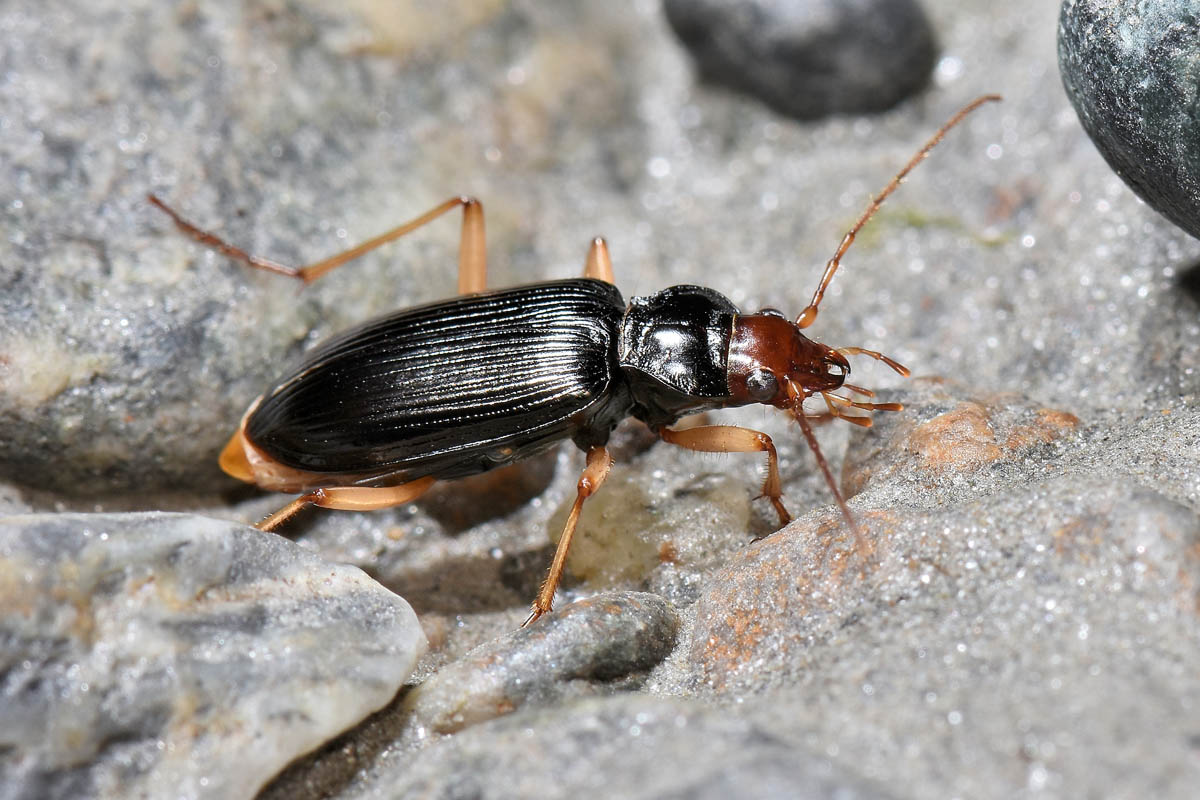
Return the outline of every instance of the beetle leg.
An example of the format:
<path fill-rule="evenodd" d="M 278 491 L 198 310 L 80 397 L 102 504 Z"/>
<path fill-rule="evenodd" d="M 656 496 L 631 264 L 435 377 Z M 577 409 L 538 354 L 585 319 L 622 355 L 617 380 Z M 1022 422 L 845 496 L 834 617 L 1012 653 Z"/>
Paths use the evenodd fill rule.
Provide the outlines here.
<path fill-rule="evenodd" d="M 292 517 L 300 510 L 310 504 L 325 508 L 341 510 L 366 511 L 385 509 L 405 504 L 414 500 L 426 491 L 436 480 L 432 477 L 424 477 L 400 485 L 387 487 L 366 487 L 354 486 L 321 488 L 300 496 L 256 525 L 259 530 L 271 531 Z"/>
<path fill-rule="evenodd" d="M 611 260 L 606 242 L 602 237 L 597 237 L 592 240 L 585 266 L 584 277 L 600 280 L 615 285 L 615 280 Z"/>
<path fill-rule="evenodd" d="M 458 289 L 461 294 L 483 291 L 486 287 L 486 256 L 484 220 L 482 204 L 472 197 L 460 196 L 451 198 L 422 215 L 343 252 L 304 267 L 292 267 L 250 254 L 188 221 L 152 193 L 147 198 L 149 202 L 167 214 L 179 229 L 198 242 L 248 266 L 299 279 L 308 284 L 335 268 L 408 233 L 459 207 L 463 207 L 463 226 L 460 240 Z"/>
<path fill-rule="evenodd" d="M 606 448 L 600 445 L 589 449 L 585 468 L 578 482 L 576 498 L 559 541 L 546 579 L 532 605 L 532 612 L 522 625 L 523 628 L 551 610 L 554 594 L 561 580 L 567 556 L 584 501 L 602 486 L 612 466 L 612 460 Z"/>
<path fill-rule="evenodd" d="M 772 504 L 779 517 L 781 527 L 791 521 L 791 516 L 782 503 L 782 491 L 776 450 L 772 440 L 767 434 L 750 429 L 734 426 L 712 425 L 679 430 L 662 427 L 656 432 L 666 442 L 694 451 L 723 453 L 746 452 L 767 452 L 768 472 L 760 497 L 766 497 Z"/>

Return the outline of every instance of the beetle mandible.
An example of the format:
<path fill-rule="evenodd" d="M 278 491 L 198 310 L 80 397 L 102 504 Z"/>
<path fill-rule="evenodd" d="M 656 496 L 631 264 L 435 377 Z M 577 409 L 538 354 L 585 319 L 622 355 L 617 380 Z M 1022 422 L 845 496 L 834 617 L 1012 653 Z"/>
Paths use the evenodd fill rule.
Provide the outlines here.
<path fill-rule="evenodd" d="M 452 480 L 520 461 L 569 439 L 586 452 L 586 462 L 565 528 L 526 625 L 550 611 L 583 502 L 603 484 L 612 463 L 605 445 L 616 423 L 629 415 L 644 421 L 663 441 L 698 452 L 765 452 L 768 473 L 760 494 L 772 504 L 783 527 L 791 518 L 783 503 L 775 446 L 767 434 L 737 426 L 709 425 L 679 430 L 669 427 L 683 416 L 717 408 L 764 404 L 788 411 L 800 426 L 836 502 L 862 548 L 864 540 L 813 435 L 802 401 L 820 394 L 828 411 L 820 416 L 870 426 L 870 417 L 848 413 L 848 409 L 900 411 L 900 404 L 862 401 L 834 393 L 839 388 L 870 399 L 871 391 L 846 383 L 850 355 L 871 356 L 905 376 L 909 370 L 881 353 L 856 347 L 832 348 L 809 339 L 800 331 L 815 322 L 821 300 L 856 235 L 907 175 L 956 124 L 982 104 L 1001 98 L 986 94 L 959 110 L 932 136 L 868 206 L 841 241 L 807 307 L 792 321 L 773 308 L 745 315 L 720 293 L 698 286 L 676 286 L 626 303 L 616 288 L 608 249 L 602 238 L 592 240 L 583 277 L 487 291 L 483 206 L 471 197 L 454 197 L 416 218 L 344 252 L 299 269 L 249 254 L 191 223 L 152 194 L 147 198 L 189 236 L 239 262 L 308 282 L 459 207 L 463 212 L 457 297 L 379 317 L 319 345 L 252 404 L 220 456 L 222 470 L 265 489 L 302 494 L 255 527 L 272 531 L 305 506 L 364 511 L 398 506 L 415 500 L 437 480 Z"/>

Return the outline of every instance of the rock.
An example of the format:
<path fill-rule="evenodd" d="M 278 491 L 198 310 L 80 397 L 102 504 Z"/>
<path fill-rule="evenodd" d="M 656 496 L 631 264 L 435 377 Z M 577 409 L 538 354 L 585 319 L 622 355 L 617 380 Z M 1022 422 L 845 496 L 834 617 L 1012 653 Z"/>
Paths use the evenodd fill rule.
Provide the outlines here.
<path fill-rule="evenodd" d="M 595 596 L 563 606 L 527 628 L 522 628 L 474 650 L 463 659 L 443 667 L 406 697 L 406 706 L 412 713 L 414 725 L 441 733 L 449 733 L 516 710 L 530 703 L 548 704 L 579 693 L 620 685 L 617 679 L 648 670 L 668 655 L 674 647 L 679 620 L 671 605 L 655 594 L 618 593 Z M 593 688 L 585 689 L 580 684 L 590 683 Z"/>
<path fill-rule="evenodd" d="M 721 562 L 732 552 L 736 552 L 746 541 L 711 535 L 710 531 L 728 532 L 748 529 L 752 500 L 759 487 L 751 464 L 747 464 L 740 475 L 703 474 L 665 497 L 661 485 L 648 485 L 638 473 L 616 466 L 601 489 L 585 502 L 567 562 L 570 575 L 596 588 L 640 583 L 662 568 L 683 568 L 699 572 Z M 570 503 L 564 503 L 550 520 L 550 537 L 557 544 L 570 509 Z M 704 465 L 692 452 L 686 451 L 695 467 Z"/>
<path fill-rule="evenodd" d="M 0 720 L 0 781 L 6 796 L 47 798 L 126 797 L 248 798 L 287 763 L 390 701 L 425 649 L 425 638 L 409 605 L 353 568 L 326 563 L 279 537 L 229 523 L 191 516 L 154 514 L 10 516 L 0 519 L 0 643 Z"/>
<path fill-rule="evenodd" d="M 1193 0 L 1163 0 L 1151 4 L 1134 0 L 1064 0 L 1058 28 L 1058 58 L 1063 84 L 1084 128 L 1111 167 L 1147 203 L 1193 236 L 1200 237 L 1200 81 L 1200 18 Z"/>
<path fill-rule="evenodd" d="M 1038 405 L 1015 393 L 972 393 L 950 380 L 925 378 L 913 380 L 902 390 L 888 396 L 904 405 L 902 412 L 874 414 L 872 429 L 853 431 L 842 470 L 842 489 L 848 497 L 879 484 L 924 487 L 938 485 L 950 493 L 970 482 L 977 473 L 994 474 L 1017 467 L 1022 460 L 1038 454 L 1034 449 L 1060 444 L 1078 430 L 1081 421 L 1070 411 Z"/>
<path fill-rule="evenodd" d="M 529 502 L 533 498 L 545 491 L 553 477 L 556 464 L 556 453 L 551 451 L 521 462 L 455 481 L 435 484 L 419 501 L 421 506 L 449 532 L 458 532 L 510 513 Z"/>
<path fill-rule="evenodd" d="M 15 486 L 0 481 L 0 515 L 4 516 L 29 512 L 33 510 L 23 497 L 21 492 Z"/>
<path fill-rule="evenodd" d="M 533 710 L 486 723 L 372 770 L 345 794 L 347 800 L 419 797 L 461 797 L 480 798 L 538 797 L 552 800 L 604 796 L 638 800 L 755 798 L 759 800 L 803 799 L 876 800 L 889 795 L 824 759 L 799 748 L 794 743 L 733 714 L 685 700 L 621 695 L 609 698 L 579 700 L 554 708 Z"/>
<path fill-rule="evenodd" d="M 736 0 L 665 0 L 664 7 L 668 21 L 694 58 L 704 80 L 753 95 L 781 113 L 801 119 L 812 119 L 835 113 L 856 113 L 886 110 L 926 85 L 937 54 L 934 33 L 917 0 L 755 0 L 749 3 Z"/>
<path fill-rule="evenodd" d="M 692 686 L 741 700 L 748 714 L 767 713 L 775 730 L 796 727 L 847 755 L 871 752 L 896 766 L 888 772 L 916 796 L 942 780 L 925 783 L 953 758 L 973 764 L 976 778 L 960 774 L 947 780 L 953 794 L 970 795 L 982 775 L 998 788 L 1024 786 L 1030 766 L 1000 756 L 1003 741 L 1021 742 L 1040 777 L 1083 797 L 1105 795 L 1114 788 L 1159 785 L 1164 796 L 1184 797 L 1198 774 L 1189 743 L 1200 686 L 1173 662 L 1193 650 L 1200 623 L 1200 519 L 1194 511 L 1127 482 L 1068 474 L 937 511 L 876 511 L 862 517 L 876 548 L 872 564 L 837 557 L 847 546 L 820 524 L 800 524 L 760 542 L 715 577 L 697 606 L 690 656 Z M 956 731 L 916 745 L 908 732 L 933 727 Z"/>
<path fill-rule="evenodd" d="M 679 621 L 671 605 L 651 594 L 613 593 L 572 603 L 545 617 L 531 628 L 511 631 L 474 648 L 456 661 L 445 663 L 428 679 L 356 728 L 283 771 L 259 797 L 263 800 L 292 800 L 299 796 L 332 797 L 369 764 L 372 771 L 389 769 L 385 763 L 396 755 L 439 740 L 445 735 L 502 716 L 548 706 L 563 706 L 578 698 L 632 691 L 645 680 L 645 673 L 672 650 Z M 431 631 L 431 643 L 438 649 L 438 620 L 427 617 L 422 621 Z M 444 649 L 426 663 L 446 654 Z"/>

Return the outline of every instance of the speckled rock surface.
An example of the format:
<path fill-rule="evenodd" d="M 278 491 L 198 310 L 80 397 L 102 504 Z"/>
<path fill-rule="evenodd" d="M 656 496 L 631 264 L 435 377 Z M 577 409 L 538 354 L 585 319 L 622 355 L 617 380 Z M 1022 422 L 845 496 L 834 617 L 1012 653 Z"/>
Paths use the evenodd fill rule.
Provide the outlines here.
<path fill-rule="evenodd" d="M 1061 11 L 1058 40 L 1059 62 L 1063 83 L 1083 125 L 1109 164 L 1145 201 L 1193 236 L 1200 237 L 1200 117 L 1197 104 L 1200 94 L 1200 15 L 1192 0 L 1161 0 L 1152 4 L 1130 0 L 1064 0 Z"/>
<path fill-rule="evenodd" d="M 523 628 L 475 650 L 462 659 L 444 667 L 407 695 L 406 701 L 414 726 L 448 734 L 507 713 L 531 702 L 546 703 L 580 691 L 571 684 L 614 681 L 654 667 L 674 648 L 679 620 L 670 604 L 657 595 L 634 593 L 600 595 L 575 602 L 549 615 L 541 624 Z"/>
<path fill-rule="evenodd" d="M 909 382 L 867 358 L 854 358 L 852 382 L 907 405 L 866 430 L 828 423 L 816 432 L 870 543 L 855 545 L 795 425 L 765 409 L 712 413 L 710 422 L 754 426 L 775 438 L 792 526 L 779 533 L 760 491 L 760 459 L 646 446 L 644 431 L 627 427 L 610 480 L 588 508 L 556 609 L 586 597 L 648 591 L 663 599 L 648 621 L 678 618 L 675 645 L 660 662 L 605 681 L 593 678 L 604 657 L 593 636 L 563 636 L 561 655 L 475 674 L 532 681 L 540 690 L 512 715 L 421 738 L 408 699 L 417 685 L 471 672 L 473 653 L 504 652 L 544 574 L 583 460 L 570 446 L 522 469 L 517 480 L 448 485 L 422 503 L 373 514 L 304 512 L 283 533 L 319 559 L 356 565 L 415 608 L 432 648 L 388 706 L 287 769 L 267 796 L 305 799 L 423 787 L 432 797 L 519 775 L 521 794 L 555 796 L 565 763 L 519 743 L 561 743 L 577 798 L 616 778 L 642 787 L 644 771 L 613 775 L 622 757 L 684 775 L 742 775 L 721 796 L 787 796 L 800 770 L 899 797 L 1188 796 L 1200 781 L 1193 743 L 1199 676 L 1194 541 L 1200 502 L 1200 245 L 1136 198 L 1090 143 L 1056 76 L 1057 3 L 931 0 L 925 7 L 942 51 L 926 90 L 887 113 L 798 124 L 749 99 L 701 84 L 656 2 L 444 3 L 430 16 L 419 3 L 79 4 L 10 0 L 0 12 L 0 176 L 11 189 L 0 205 L 0 476 L 0 507 L 17 511 L 179 509 L 252 522 L 288 499 L 230 487 L 211 459 L 249 402 L 304 347 L 367 314 L 452 293 L 458 221 L 446 219 L 303 290 L 276 276 L 246 272 L 184 238 L 142 198 L 154 190 L 194 219 L 261 254 L 296 263 L 338 250 L 465 191 L 486 201 L 493 286 L 579 274 L 590 236 L 607 235 L 622 292 L 642 295 L 678 282 L 712 286 L 745 308 L 803 309 L 826 260 L 864 205 L 950 113 L 983 92 L 1004 94 L 952 132 L 856 240 L 809 333 L 825 343 L 880 349 L 915 371 Z M 642 737 L 637 716 L 665 705 L 686 722 Z M 698 785 L 648 783 L 641 796 L 682 796 Z M 722 746 L 692 746 L 692 721 Z M 353 648 L 335 648 L 345 671 L 362 660 Z M 780 774 L 779 790 L 752 781 Z"/>
<path fill-rule="evenodd" d="M 832 766 L 828 759 L 798 751 L 787 741 L 748 721 L 706 708 L 703 704 L 635 696 L 576 701 L 554 709 L 520 714 L 481 726 L 427 748 L 415 758 L 394 758 L 381 764 L 345 792 L 348 798 L 468 797 L 489 798 L 528 797 L 562 798 L 597 797 L 718 800 L 722 798 L 883 800 L 890 794 Z M 687 763 L 688 769 L 670 767 Z"/>
<path fill-rule="evenodd" d="M 911 0 L 664 0 L 663 8 L 670 25 L 694 57 L 700 76 L 708 82 L 748 93 L 782 113 L 801 119 L 813 119 L 835 113 L 862 113 L 886 110 L 926 86 L 938 52 L 933 29 L 919 2 Z"/>
<path fill-rule="evenodd" d="M 948 795 L 974 795 L 980 785 L 1037 789 L 1055 796 L 1136 796 L 1151 786 L 1159 796 L 1186 797 L 1195 785 L 1193 716 L 1200 703 L 1200 690 L 1188 668 L 1200 630 L 1195 614 L 1200 597 L 1200 520 L 1194 511 L 1147 489 L 1118 480 L 1093 478 L 1089 486 L 1061 475 L 944 510 L 908 514 L 896 505 L 863 516 L 876 543 L 875 563 L 866 569 L 819 524 L 800 525 L 762 541 L 715 576 L 695 608 L 696 622 L 686 660 L 691 685 L 722 698 L 744 701 L 808 747 L 820 743 L 874 778 L 913 787 L 942 786 Z M 1093 761 L 1079 756 L 1107 751 L 1121 742 L 1126 757 Z M 1015 747 L 1023 759 L 997 757 Z M 913 737 L 911 731 L 939 731 L 938 735 Z"/>
<path fill-rule="evenodd" d="M 9 516 L 0 518 L 0 674 L 0 720 L 0 780 L 3 796 L 12 798 L 249 797 L 286 763 L 341 732 L 390 700 L 426 648 L 425 637 L 410 607 L 355 569 L 325 562 L 282 539 L 237 525 L 199 517 L 153 514 Z"/>

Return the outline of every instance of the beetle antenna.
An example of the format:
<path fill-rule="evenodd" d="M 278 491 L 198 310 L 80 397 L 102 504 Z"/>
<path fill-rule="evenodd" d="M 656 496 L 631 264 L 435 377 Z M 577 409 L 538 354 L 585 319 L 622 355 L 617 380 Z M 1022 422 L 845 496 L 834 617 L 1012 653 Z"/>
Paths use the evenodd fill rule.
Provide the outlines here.
<path fill-rule="evenodd" d="M 802 406 L 798 405 L 792 409 L 794 417 L 798 422 L 822 472 L 829 488 L 835 499 L 844 518 L 854 534 L 857 548 L 861 554 L 870 550 L 865 538 L 847 504 L 827 463 L 819 446 L 811 426 L 806 419 Z"/>
<path fill-rule="evenodd" d="M 803 408 L 803 403 L 807 395 L 799 385 L 789 380 L 786 384 L 786 391 L 790 401 L 786 407 L 799 424 L 829 488 L 837 503 L 848 525 L 854 534 L 859 552 L 869 552 L 870 548 L 844 498 L 828 464 L 823 455 Z M 826 402 L 830 408 L 831 416 L 846 418 L 836 412 L 832 404 L 826 397 Z"/>
<path fill-rule="evenodd" d="M 969 114 L 985 103 L 1002 100 L 1001 95 L 992 94 L 978 97 L 950 117 L 868 205 L 866 209 L 843 238 L 833 257 L 827 262 L 823 276 L 809 304 L 796 319 L 796 325 L 801 328 L 809 327 L 816 319 L 819 306 L 829 285 L 838 269 L 842 258 L 854 241 L 857 234 L 879 209 L 890 194 L 895 191 L 903 180 L 929 153 L 944 137 L 948 131 L 959 123 Z"/>

